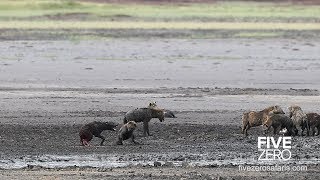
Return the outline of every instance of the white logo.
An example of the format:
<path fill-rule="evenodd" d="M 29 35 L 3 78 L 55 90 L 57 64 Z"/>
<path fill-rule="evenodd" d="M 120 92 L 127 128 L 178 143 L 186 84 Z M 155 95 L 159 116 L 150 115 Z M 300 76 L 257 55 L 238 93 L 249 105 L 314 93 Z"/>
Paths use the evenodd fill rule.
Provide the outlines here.
<path fill-rule="evenodd" d="M 258 160 L 287 160 L 291 159 L 291 150 L 290 152 L 291 146 L 291 137 L 279 137 L 276 141 L 274 137 L 258 137 L 258 151 L 261 151 L 261 153 Z"/>

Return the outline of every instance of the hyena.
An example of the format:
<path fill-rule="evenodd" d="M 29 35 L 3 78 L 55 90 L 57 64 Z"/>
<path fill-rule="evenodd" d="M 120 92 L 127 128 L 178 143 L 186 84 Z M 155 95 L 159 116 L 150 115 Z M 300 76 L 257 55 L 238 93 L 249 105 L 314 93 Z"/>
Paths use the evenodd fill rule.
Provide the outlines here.
<path fill-rule="evenodd" d="M 312 133 L 311 133 L 314 137 L 314 135 L 319 135 L 320 131 L 320 115 L 316 113 L 308 113 L 306 114 L 309 127 L 309 133 L 312 129 Z M 317 134 L 316 134 L 315 130 L 317 127 Z"/>
<path fill-rule="evenodd" d="M 85 125 L 81 128 L 79 133 L 80 139 L 81 144 L 84 146 L 88 146 L 90 141 L 92 140 L 93 136 L 101 138 L 102 140 L 100 144 L 102 147 L 104 140 L 105 142 L 105 136 L 104 138 L 101 134 L 102 131 L 107 130 L 116 131 L 116 129 L 115 129 L 117 125 L 115 123 L 105 122 L 95 121 Z"/>
<path fill-rule="evenodd" d="M 298 135 L 300 131 L 301 136 L 303 136 L 304 130 L 307 129 L 307 135 L 309 135 L 309 127 L 306 114 L 302 111 L 301 107 L 295 105 L 293 106 L 288 107 L 289 112 L 289 116 L 292 120 L 297 130 L 296 133 L 296 135 Z"/>
<path fill-rule="evenodd" d="M 287 130 L 288 131 L 284 134 L 290 136 L 294 136 L 296 131 L 296 127 L 294 126 L 293 121 L 289 117 L 284 114 L 275 114 L 272 112 L 270 112 L 267 117 L 265 122 L 263 124 L 264 129 L 264 133 L 267 134 L 267 133 L 272 126 L 273 128 L 273 133 L 275 134 L 279 134 L 280 130 L 284 129 L 285 127 Z"/>
<path fill-rule="evenodd" d="M 271 106 L 261 111 L 255 112 L 257 111 L 252 111 L 244 113 L 242 117 L 242 122 L 243 124 L 242 129 L 242 133 L 246 135 L 244 136 L 248 136 L 248 135 L 247 131 L 252 127 L 258 126 L 262 125 L 265 121 L 267 117 L 267 116 L 270 112 L 274 112 L 276 114 L 284 114 L 284 111 L 280 108 L 282 107 L 275 105 L 277 106 Z"/>
<path fill-rule="evenodd" d="M 127 139 L 131 138 L 131 141 L 136 144 L 139 144 L 134 140 L 134 136 L 133 132 L 136 128 L 137 126 L 135 122 L 134 121 L 130 121 L 128 122 L 121 127 L 118 134 L 118 139 L 116 144 L 119 145 L 123 145 L 123 140 L 127 140 Z"/>
<path fill-rule="evenodd" d="M 143 122 L 143 127 L 144 133 L 143 131 L 144 136 L 150 136 L 148 122 L 153 118 L 158 118 L 162 123 L 164 120 L 164 110 L 157 107 L 155 103 L 150 103 L 148 107 L 146 108 L 139 108 L 132 110 L 128 111 L 125 115 L 124 120 L 123 118 L 123 122 L 125 125 L 128 121 Z"/>

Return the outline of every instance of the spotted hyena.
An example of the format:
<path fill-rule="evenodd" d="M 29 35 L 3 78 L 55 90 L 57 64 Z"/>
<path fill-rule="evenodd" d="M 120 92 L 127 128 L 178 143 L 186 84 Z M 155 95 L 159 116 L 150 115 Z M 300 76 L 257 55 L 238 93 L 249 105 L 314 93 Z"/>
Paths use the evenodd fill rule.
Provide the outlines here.
<path fill-rule="evenodd" d="M 309 135 L 309 125 L 308 123 L 306 114 L 302 111 L 301 107 L 294 105 L 295 106 L 291 106 L 288 108 L 289 112 L 289 116 L 292 120 L 297 130 L 296 135 L 300 135 L 299 134 L 302 136 L 304 135 L 304 131 L 306 128 L 307 132 L 307 135 Z"/>
<path fill-rule="evenodd" d="M 265 121 L 267 117 L 267 116 L 270 112 L 274 112 L 276 114 L 284 114 L 284 111 L 280 108 L 282 107 L 275 105 L 277 106 L 272 106 L 268 107 L 261 111 L 250 111 L 243 114 L 242 119 L 243 126 L 242 127 L 242 133 L 246 136 L 248 135 L 247 131 L 252 127 L 258 126 L 262 125 Z"/>
<path fill-rule="evenodd" d="M 115 131 L 117 129 L 115 129 L 117 125 L 115 123 L 107 122 L 94 121 L 85 125 L 82 127 L 81 128 L 79 133 L 81 145 L 88 146 L 90 141 L 92 140 L 93 136 L 101 138 L 102 140 L 100 144 L 101 145 L 103 145 L 104 140 L 105 142 L 105 136 L 104 138 L 101 134 L 102 131 L 107 130 Z"/>
<path fill-rule="evenodd" d="M 279 133 L 282 129 L 286 128 L 287 130 L 285 134 L 286 135 L 290 136 L 294 136 L 296 131 L 296 127 L 295 127 L 293 122 L 290 117 L 289 117 L 284 114 L 275 114 L 272 112 L 270 112 L 267 117 L 265 122 L 263 122 L 264 133 L 266 134 L 272 126 L 273 130 L 274 135 L 279 134 Z"/>
<path fill-rule="evenodd" d="M 132 121 L 130 121 L 128 122 L 121 127 L 118 134 L 118 139 L 116 144 L 119 145 L 123 145 L 123 141 L 131 138 L 131 141 L 136 144 L 138 144 L 134 139 L 135 137 L 133 133 L 136 128 L 137 127 L 136 122 Z"/>
<path fill-rule="evenodd" d="M 123 121 L 124 124 L 128 122 L 128 121 L 143 122 L 143 127 L 144 133 L 143 131 L 144 136 L 150 135 L 149 128 L 149 121 L 153 118 L 158 118 L 162 123 L 164 120 L 164 110 L 157 107 L 155 103 L 150 103 L 148 107 L 144 108 L 139 108 L 132 110 L 131 110 L 126 113 L 124 118 Z"/>
<path fill-rule="evenodd" d="M 306 114 L 309 127 L 309 133 L 311 130 L 311 134 L 314 136 L 315 135 L 319 135 L 320 131 L 320 115 L 316 113 L 308 113 Z M 317 129 L 317 134 L 315 130 L 315 129 Z"/>

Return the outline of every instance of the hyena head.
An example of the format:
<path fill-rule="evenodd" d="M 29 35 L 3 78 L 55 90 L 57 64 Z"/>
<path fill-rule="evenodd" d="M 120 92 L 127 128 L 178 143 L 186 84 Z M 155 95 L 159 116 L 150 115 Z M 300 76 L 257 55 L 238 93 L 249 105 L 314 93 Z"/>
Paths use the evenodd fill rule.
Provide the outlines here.
<path fill-rule="evenodd" d="M 134 121 L 129 121 L 126 125 L 129 131 L 133 131 L 137 126 L 136 122 Z"/>
<path fill-rule="evenodd" d="M 285 114 L 281 107 L 277 105 L 275 106 L 273 106 L 272 111 L 274 114 Z"/>
<path fill-rule="evenodd" d="M 156 103 L 157 102 L 150 102 L 148 108 L 153 109 L 159 109 Z"/>
<path fill-rule="evenodd" d="M 290 119 L 291 118 L 295 112 L 299 111 L 300 109 L 302 111 L 301 107 L 294 105 L 289 107 L 288 106 L 289 114 Z"/>
<path fill-rule="evenodd" d="M 105 122 L 103 123 L 101 128 L 105 130 L 117 131 L 116 130 L 117 124 L 110 122 Z"/>

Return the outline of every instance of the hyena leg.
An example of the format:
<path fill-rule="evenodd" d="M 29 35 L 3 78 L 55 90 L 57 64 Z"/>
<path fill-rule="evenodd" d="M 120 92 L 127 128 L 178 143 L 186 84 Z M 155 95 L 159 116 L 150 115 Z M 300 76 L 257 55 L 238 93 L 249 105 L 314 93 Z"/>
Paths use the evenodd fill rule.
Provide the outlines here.
<path fill-rule="evenodd" d="M 149 126 L 148 124 L 147 132 L 148 136 L 152 136 L 149 131 Z"/>
<path fill-rule="evenodd" d="M 297 126 L 294 126 L 294 134 L 298 136 L 299 135 L 298 132 L 299 132 Z"/>
<path fill-rule="evenodd" d="M 132 133 L 131 140 L 134 144 L 139 144 L 139 143 L 135 141 L 135 137 Z"/>
<path fill-rule="evenodd" d="M 302 132 L 301 130 L 301 136 L 305 136 L 304 135 L 305 128 L 307 131 L 306 135 L 309 136 L 309 130 L 308 130 L 306 122 L 303 122 L 301 128 Z"/>
<path fill-rule="evenodd" d="M 281 126 L 277 127 L 275 129 L 277 135 L 279 135 L 282 128 L 281 127 Z"/>
<path fill-rule="evenodd" d="M 316 136 L 318 136 L 320 133 L 320 126 L 317 126 L 317 132 Z"/>
<path fill-rule="evenodd" d="M 277 131 L 278 127 L 274 126 L 273 127 L 273 134 L 276 135 L 277 133 Z"/>
<path fill-rule="evenodd" d="M 247 132 L 250 128 L 250 126 L 248 124 L 245 129 L 245 133 L 244 133 L 246 137 L 248 136 L 248 132 Z"/>
<path fill-rule="evenodd" d="M 247 123 L 243 123 L 242 129 L 241 133 L 242 132 L 243 135 L 245 132 L 246 126 L 247 128 Z"/>
<path fill-rule="evenodd" d="M 301 134 L 299 135 L 303 136 L 303 131 L 304 131 L 301 126 L 298 126 L 297 131 L 298 129 L 298 135 Z"/>
<path fill-rule="evenodd" d="M 102 146 L 105 140 L 105 139 L 102 135 L 98 135 L 97 137 L 102 139 L 102 142 L 101 140 L 100 146 Z"/>
<path fill-rule="evenodd" d="M 242 117 L 242 134 L 246 134 L 245 133 L 247 126 L 249 126 L 248 116 L 245 114 L 243 114 Z"/>
<path fill-rule="evenodd" d="M 311 132 L 312 130 L 311 135 L 314 136 L 315 134 L 315 126 L 311 126 Z"/>
<path fill-rule="evenodd" d="M 143 126 L 144 130 L 143 135 L 146 136 L 148 136 L 146 135 L 150 136 L 149 130 L 148 121 L 144 121 L 143 124 L 144 128 Z"/>
<path fill-rule="evenodd" d="M 310 134 L 310 127 L 308 122 L 306 120 L 305 125 L 305 127 L 307 131 L 307 136 L 311 135 Z"/>
<path fill-rule="evenodd" d="M 307 127 L 307 136 L 311 135 L 310 134 L 310 131 Z"/>
<path fill-rule="evenodd" d="M 118 137 L 118 140 L 116 144 L 119 145 L 123 145 L 123 141 L 122 143 L 123 139 L 122 137 Z"/>

